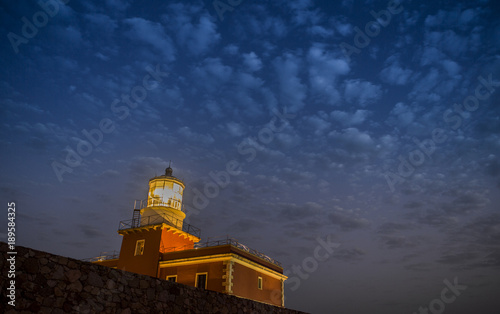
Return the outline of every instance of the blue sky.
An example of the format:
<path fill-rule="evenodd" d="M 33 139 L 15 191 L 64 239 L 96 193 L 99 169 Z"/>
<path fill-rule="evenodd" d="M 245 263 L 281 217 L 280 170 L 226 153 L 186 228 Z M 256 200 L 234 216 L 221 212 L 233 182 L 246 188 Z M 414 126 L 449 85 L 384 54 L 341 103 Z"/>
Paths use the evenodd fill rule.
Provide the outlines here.
<path fill-rule="evenodd" d="M 131 218 L 134 200 L 147 198 L 147 180 L 163 172 L 171 160 L 175 175 L 186 182 L 185 202 L 189 223 L 201 228 L 204 239 L 230 235 L 282 262 L 289 280 L 286 286 L 286 306 L 314 313 L 419 313 L 419 307 L 450 313 L 497 313 L 500 276 L 500 106 L 500 9 L 494 1 L 280 1 L 72 1 L 60 2 L 41 0 L 42 5 L 27 1 L 3 2 L 0 7 L 1 55 L 0 93 L 1 199 L 17 203 L 17 244 L 76 258 L 87 258 L 120 248 L 119 221 Z M 463 289 L 450 301 L 453 281 Z M 328 251 L 320 243 L 336 243 L 340 246 Z"/>

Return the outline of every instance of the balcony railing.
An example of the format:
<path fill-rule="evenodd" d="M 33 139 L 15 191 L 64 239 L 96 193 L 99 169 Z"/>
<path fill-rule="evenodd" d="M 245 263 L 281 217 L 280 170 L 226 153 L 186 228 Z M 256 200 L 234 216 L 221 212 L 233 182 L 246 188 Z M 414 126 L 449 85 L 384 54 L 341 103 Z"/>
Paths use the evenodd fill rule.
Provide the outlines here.
<path fill-rule="evenodd" d="M 185 212 L 185 209 L 181 201 L 178 200 L 173 198 L 168 198 L 165 202 L 165 200 L 159 197 L 154 197 L 143 200 L 135 200 L 134 207 L 134 209 L 139 209 L 139 210 L 147 207 L 156 206 L 161 206 L 174 208 L 181 211 Z"/>
<path fill-rule="evenodd" d="M 91 258 L 84 259 L 81 261 L 92 262 L 103 261 L 107 260 L 118 259 L 119 257 L 119 253 L 115 251 L 111 252 L 101 252 L 99 256 Z"/>
<path fill-rule="evenodd" d="M 201 234 L 201 230 L 198 228 L 186 223 L 172 215 L 164 214 L 160 215 L 154 215 L 136 218 L 119 222 L 119 231 L 129 229 L 147 226 L 155 225 L 159 225 L 164 223 L 173 227 L 181 229 L 181 230 L 194 236 L 200 238 Z M 180 227 L 182 224 L 182 230 Z"/>
<path fill-rule="evenodd" d="M 198 243 L 194 244 L 194 249 L 201 248 L 212 247 L 224 245 L 231 245 L 248 253 L 255 256 L 260 258 L 268 262 L 277 266 L 282 267 L 282 264 L 274 259 L 254 249 L 250 248 L 245 245 L 241 244 L 238 240 L 231 238 L 225 238 L 227 239 L 207 241 L 202 243 Z M 163 252 L 171 252 L 182 251 L 187 249 L 191 249 L 190 246 L 183 246 L 181 247 L 173 247 L 165 248 Z"/>

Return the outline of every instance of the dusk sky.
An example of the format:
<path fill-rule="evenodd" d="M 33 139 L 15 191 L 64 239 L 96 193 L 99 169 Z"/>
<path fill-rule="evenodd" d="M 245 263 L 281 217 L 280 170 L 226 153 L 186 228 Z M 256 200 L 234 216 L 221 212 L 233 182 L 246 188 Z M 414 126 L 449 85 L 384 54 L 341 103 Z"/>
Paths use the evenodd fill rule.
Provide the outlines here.
<path fill-rule="evenodd" d="M 284 1 L 207 0 L 203 1 L 71 1 L 41 0 L 39 5 L 34 1 L 2 1 L 0 8 L 1 53 L 0 95 L 1 199 L 5 211 L 0 217 L 2 241 L 6 240 L 7 202 L 16 202 L 17 244 L 81 260 L 120 248 L 119 221 L 131 219 L 135 200 L 147 199 L 148 179 L 163 173 L 171 160 L 174 175 L 187 183 L 184 198 L 189 223 L 201 229 L 202 241 L 228 235 L 282 262 L 287 279 L 285 307 L 316 313 L 419 313 L 430 306 L 429 313 L 498 313 L 500 306 L 500 46 L 500 7 L 496 0 L 454 1 Z"/>

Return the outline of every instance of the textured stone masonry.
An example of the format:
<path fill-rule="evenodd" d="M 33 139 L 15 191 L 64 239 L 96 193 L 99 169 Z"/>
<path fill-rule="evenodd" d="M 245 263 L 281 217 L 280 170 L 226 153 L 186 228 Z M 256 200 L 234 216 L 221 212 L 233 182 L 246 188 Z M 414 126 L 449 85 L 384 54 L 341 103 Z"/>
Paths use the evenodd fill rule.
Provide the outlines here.
<path fill-rule="evenodd" d="M 151 277 L 114 269 L 23 247 L 16 247 L 16 309 L 7 304 L 7 272 L 9 266 L 7 260 L 7 244 L 0 241 L 0 268 L 2 272 L 0 284 L 1 288 L 0 313 L 31 313 L 35 312 L 46 313 L 162 313 L 238 313 L 258 314 L 265 313 L 298 314 L 303 312 L 273 306 L 216 292 L 200 289 Z"/>

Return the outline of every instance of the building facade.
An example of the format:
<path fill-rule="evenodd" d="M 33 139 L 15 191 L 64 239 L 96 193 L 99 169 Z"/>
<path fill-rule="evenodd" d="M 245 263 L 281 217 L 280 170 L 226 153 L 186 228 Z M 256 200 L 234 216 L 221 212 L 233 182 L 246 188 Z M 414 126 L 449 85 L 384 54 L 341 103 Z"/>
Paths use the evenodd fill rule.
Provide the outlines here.
<path fill-rule="evenodd" d="M 147 275 L 184 284 L 279 306 L 284 306 L 284 281 L 287 279 L 279 262 L 230 238 L 217 241 L 200 243 L 200 229 L 183 222 L 186 216 L 183 210 L 182 201 L 185 184 L 179 179 L 172 175 L 172 168 L 168 167 L 163 175 L 150 179 L 148 197 L 145 201 L 136 201 L 132 219 L 120 222 L 118 233 L 123 237 L 119 256 L 102 256 L 92 259 L 94 263 L 131 272 Z"/>

